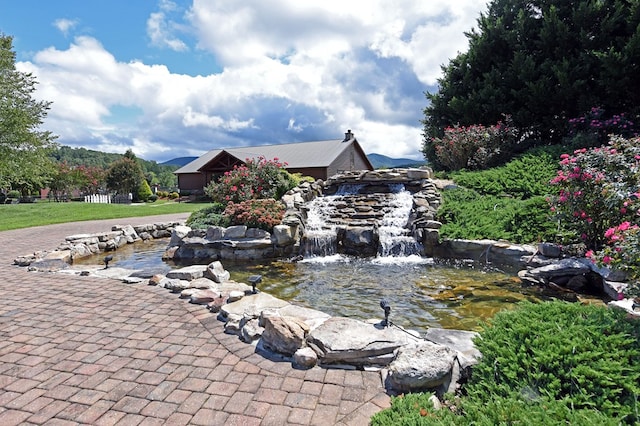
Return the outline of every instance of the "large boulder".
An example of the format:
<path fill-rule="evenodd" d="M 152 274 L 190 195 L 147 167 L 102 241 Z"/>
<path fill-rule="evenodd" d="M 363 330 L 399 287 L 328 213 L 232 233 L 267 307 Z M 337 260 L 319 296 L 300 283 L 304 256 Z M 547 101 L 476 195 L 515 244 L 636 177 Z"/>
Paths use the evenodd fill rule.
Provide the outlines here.
<path fill-rule="evenodd" d="M 340 242 L 342 247 L 342 251 L 346 254 L 362 257 L 369 257 L 374 256 L 378 253 L 379 237 L 377 230 L 372 227 L 349 226 L 340 230 L 338 235 L 338 239 Z"/>
<path fill-rule="evenodd" d="M 191 230 L 191 228 L 187 226 L 182 225 L 178 225 L 172 230 L 170 239 L 169 246 L 170 247 L 178 246 L 182 244 L 182 240 L 188 235 Z"/>
<path fill-rule="evenodd" d="M 529 245 L 516 245 L 506 242 L 491 240 L 474 240 L 452 239 L 444 241 L 433 249 L 433 256 L 442 258 L 453 259 L 475 259 L 488 264 L 493 263 L 498 265 L 521 266 L 525 266 L 529 260 L 537 251 L 536 247 Z"/>
<path fill-rule="evenodd" d="M 295 243 L 295 227 L 287 225 L 276 225 L 273 229 L 273 233 L 277 246 L 283 246 L 290 245 Z"/>
<path fill-rule="evenodd" d="M 217 283 L 222 283 L 230 279 L 230 273 L 224 269 L 222 263 L 218 261 L 214 261 L 207 266 L 204 272 L 204 276 L 212 280 Z"/>
<path fill-rule="evenodd" d="M 220 294 L 216 291 L 209 289 L 194 289 L 193 293 L 190 296 L 190 303 L 196 304 L 207 305 L 215 300 L 220 297 Z"/>
<path fill-rule="evenodd" d="M 264 332 L 264 328 L 260 326 L 257 318 L 244 318 L 240 325 L 240 336 L 241 340 L 247 343 L 251 343 L 255 340 L 259 339 Z"/>
<path fill-rule="evenodd" d="M 438 328 L 429 328 L 424 336 L 425 339 L 434 343 L 446 346 L 457 352 L 457 358 L 462 370 L 467 371 L 474 365 L 478 363 L 482 355 L 475 345 L 473 341 L 478 335 L 478 332 Z"/>
<path fill-rule="evenodd" d="M 236 226 L 231 226 L 225 229 L 224 234 L 224 238 L 227 239 L 233 240 L 234 239 L 238 239 L 245 238 L 248 227 L 244 225 L 234 225 Z"/>
<path fill-rule="evenodd" d="M 203 278 L 198 278 L 191 281 L 190 282 L 190 288 L 199 289 L 215 289 L 217 288 L 217 284 L 215 282 L 208 278 L 202 277 Z"/>
<path fill-rule="evenodd" d="M 163 282 L 165 288 L 175 293 L 180 293 L 184 290 L 190 288 L 190 281 L 172 278 L 166 278 Z"/>
<path fill-rule="evenodd" d="M 394 359 L 394 351 L 412 341 L 418 340 L 400 329 L 392 327 L 383 327 L 348 318 L 338 317 L 331 317 L 321 325 L 311 332 L 307 338 L 307 345 L 312 348 L 318 355 L 321 364 L 346 364 L 363 366 L 368 365 L 387 365 Z"/>
<path fill-rule="evenodd" d="M 278 315 L 285 317 L 288 316 L 297 318 L 305 322 L 311 330 L 315 329 L 331 317 L 331 316 L 321 311 L 316 310 L 293 304 L 289 304 L 276 311 Z"/>
<path fill-rule="evenodd" d="M 456 358 L 456 352 L 446 346 L 426 341 L 405 346 L 399 349 L 396 358 L 389 366 L 388 381 L 392 388 L 399 391 L 415 391 L 435 388 L 444 384 L 450 379 Z"/>
<path fill-rule="evenodd" d="M 240 317 L 247 316 L 255 318 L 259 318 L 261 311 L 272 309 L 278 309 L 288 305 L 288 302 L 282 300 L 265 293 L 259 293 L 255 294 L 252 294 L 232 303 L 228 303 L 220 308 L 220 316 L 224 319 L 232 315 L 235 315 Z M 224 294 L 224 291 L 220 291 Z"/>
<path fill-rule="evenodd" d="M 208 267 L 204 265 L 192 265 L 194 266 L 183 267 L 185 268 L 176 269 L 171 271 L 166 274 L 167 278 L 192 281 L 198 278 L 202 278 L 204 276 L 204 272 Z"/>
<path fill-rule="evenodd" d="M 38 260 L 30 263 L 29 267 L 29 271 L 48 272 L 57 272 L 69 268 L 69 263 L 61 259 L 45 259 L 41 260 Z"/>
<path fill-rule="evenodd" d="M 568 276 L 583 275 L 589 273 L 592 269 L 584 262 L 575 258 L 567 258 L 554 263 L 527 271 L 527 275 L 548 280 L 552 280 L 560 276 Z"/>
<path fill-rule="evenodd" d="M 262 334 L 262 343 L 265 348 L 284 355 L 291 356 L 304 345 L 305 339 L 309 331 L 309 326 L 298 318 L 292 317 L 269 316 L 264 318 L 264 331 Z"/>

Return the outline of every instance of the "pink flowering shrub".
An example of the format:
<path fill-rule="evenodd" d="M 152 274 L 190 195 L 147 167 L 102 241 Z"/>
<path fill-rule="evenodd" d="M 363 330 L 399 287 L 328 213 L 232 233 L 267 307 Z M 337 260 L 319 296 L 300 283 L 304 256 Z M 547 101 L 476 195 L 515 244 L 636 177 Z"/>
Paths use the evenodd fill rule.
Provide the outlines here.
<path fill-rule="evenodd" d="M 272 198 L 278 199 L 287 191 L 296 185 L 295 179 L 284 169 L 287 163 L 282 163 L 276 158 L 269 160 L 261 156 L 257 159 L 247 159 L 244 165 L 236 166 L 230 171 L 225 172 L 217 181 L 212 181 L 205 189 L 205 193 L 215 202 L 226 203 L 230 202 L 237 203 L 251 199 Z"/>
<path fill-rule="evenodd" d="M 581 116 L 569 120 L 569 135 L 574 138 L 579 138 L 589 146 L 600 145 L 606 143 L 610 135 L 615 134 L 626 138 L 630 138 L 638 135 L 638 129 L 633 121 L 628 118 L 624 113 L 611 115 L 607 117 L 605 110 L 599 107 L 592 107 L 590 111 Z"/>
<path fill-rule="evenodd" d="M 550 199 L 552 210 L 555 214 L 561 228 L 574 233 L 579 236 L 589 248 L 598 249 L 606 242 L 605 231 L 627 220 L 635 223 L 639 217 L 640 204 L 638 200 L 640 193 L 639 183 L 640 173 L 640 138 L 628 140 L 614 135 L 607 146 L 588 149 L 584 148 L 561 156 L 560 169 L 550 183 L 559 187 L 558 195 Z"/>
<path fill-rule="evenodd" d="M 628 296 L 640 296 L 640 227 L 636 224 L 625 221 L 618 225 L 608 229 L 605 233 L 606 245 L 602 250 L 595 252 L 591 250 L 586 253 L 586 256 L 599 265 L 626 272 L 627 276 L 631 284 L 625 292 Z"/>
<path fill-rule="evenodd" d="M 285 207 L 281 202 L 273 199 L 254 199 L 243 201 L 239 203 L 230 202 L 225 209 L 223 215 L 229 219 L 232 225 L 245 225 L 248 227 L 260 228 L 268 231 L 272 230 L 274 226 L 280 224 L 284 215 Z"/>
<path fill-rule="evenodd" d="M 626 272 L 631 284 L 626 294 L 631 295 L 639 293 L 640 266 L 640 138 L 626 139 L 619 136 L 612 136 L 608 145 L 603 147 L 577 150 L 571 155 L 566 153 L 561 156 L 560 169 L 551 183 L 560 187 L 558 195 L 551 200 L 552 209 L 559 221 L 561 227 L 580 236 L 590 250 L 586 254 L 594 263 Z"/>
<path fill-rule="evenodd" d="M 516 143 L 516 130 L 510 124 L 510 117 L 506 116 L 505 123 L 500 122 L 491 126 L 478 125 L 449 127 L 444 130 L 444 137 L 431 139 L 438 162 L 449 170 L 467 169 L 472 170 L 485 169 L 497 164 L 503 159 L 510 155 L 511 147 Z"/>

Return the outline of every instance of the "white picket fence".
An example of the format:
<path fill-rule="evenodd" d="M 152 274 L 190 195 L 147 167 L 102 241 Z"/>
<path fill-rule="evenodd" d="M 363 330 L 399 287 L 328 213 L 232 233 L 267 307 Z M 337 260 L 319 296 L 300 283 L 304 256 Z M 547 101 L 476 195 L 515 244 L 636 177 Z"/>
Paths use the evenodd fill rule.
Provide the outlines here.
<path fill-rule="evenodd" d="M 84 197 L 84 202 L 89 203 L 104 203 L 108 204 L 111 203 L 111 198 L 109 195 L 95 194 L 91 194 L 93 195 L 88 195 Z"/>

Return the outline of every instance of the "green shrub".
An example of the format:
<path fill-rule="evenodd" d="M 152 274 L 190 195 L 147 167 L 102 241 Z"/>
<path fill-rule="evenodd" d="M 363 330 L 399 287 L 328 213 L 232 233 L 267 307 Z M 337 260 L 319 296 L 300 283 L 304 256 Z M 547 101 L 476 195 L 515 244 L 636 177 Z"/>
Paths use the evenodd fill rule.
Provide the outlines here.
<path fill-rule="evenodd" d="M 168 197 L 170 199 L 177 199 L 180 195 L 176 192 L 175 191 L 170 193 L 169 192 Z"/>
<path fill-rule="evenodd" d="M 555 241 L 558 239 L 557 230 L 557 223 L 553 219 L 548 210 L 548 205 L 547 197 L 540 196 L 536 196 L 529 199 L 521 201 L 514 201 L 516 207 L 513 212 L 513 216 L 505 224 L 506 230 L 509 234 L 508 240 L 518 243 L 529 243 L 547 241 Z"/>
<path fill-rule="evenodd" d="M 19 191 L 15 190 L 12 190 L 7 193 L 7 198 L 17 199 L 21 197 L 21 193 Z"/>
<path fill-rule="evenodd" d="M 280 224 L 284 215 L 285 207 L 281 202 L 273 199 L 253 199 L 237 203 L 229 202 L 223 214 L 230 219 L 232 225 L 245 225 L 248 227 L 253 227 L 271 231 L 275 225 Z"/>
<path fill-rule="evenodd" d="M 372 419 L 372 425 L 484 425 L 507 424 L 532 425 L 599 425 L 632 424 L 639 422 L 640 370 L 640 321 L 627 318 L 623 311 L 588 305 L 573 304 L 555 301 L 537 304 L 523 302 L 516 310 L 499 312 L 484 328 L 475 342 L 483 357 L 473 369 L 471 379 L 464 389 L 465 395 L 454 401 L 449 401 L 446 408 L 434 412 L 427 400 L 428 394 L 409 395 L 392 399 L 392 407 L 377 414 Z"/>
<path fill-rule="evenodd" d="M 473 190 L 462 188 L 442 190 L 443 203 L 437 213 L 437 219 L 444 224 L 440 230 L 440 235 L 446 238 L 477 239 L 503 239 L 516 243 L 529 243 L 539 241 L 549 241 L 555 238 L 556 224 L 549 220 L 548 205 L 543 197 L 537 197 L 524 201 L 513 198 L 488 195 L 484 196 Z"/>
<path fill-rule="evenodd" d="M 148 183 L 145 179 L 142 179 L 142 180 L 138 188 L 137 195 L 138 200 L 144 202 L 148 201 L 150 196 L 153 195 L 152 191 Z"/>
<path fill-rule="evenodd" d="M 638 420 L 638 398 L 640 394 L 640 321 L 626 319 L 624 312 L 614 309 L 561 302 L 534 304 L 525 302 L 517 310 L 499 312 L 484 329 L 475 343 L 483 358 L 475 367 L 467 391 L 470 398 L 485 401 L 493 397 L 512 398 L 515 393 L 531 397 L 561 401 L 569 406 L 578 409 L 596 409 L 609 416 L 627 420 Z"/>
<path fill-rule="evenodd" d="M 371 426 L 430 425 L 452 426 L 483 425 L 487 426 L 512 424 L 533 426 L 550 425 L 611 426 L 620 425 L 619 420 L 610 417 L 596 410 L 582 409 L 573 409 L 562 401 L 522 398 L 519 394 L 508 398 L 497 397 L 482 401 L 463 399 L 456 404 L 452 402 L 455 412 L 447 407 L 437 411 L 433 410 L 431 403 L 428 399 L 430 394 L 419 393 L 403 395 L 393 398 L 391 408 L 375 414 L 371 420 Z"/>
<path fill-rule="evenodd" d="M 516 243 L 530 243 L 538 241 L 555 241 L 557 236 L 557 225 L 551 219 L 546 198 L 556 190 L 548 184 L 556 173 L 558 156 L 562 149 L 557 147 L 543 147 L 533 149 L 509 162 L 503 166 L 481 171 L 458 171 L 449 175 L 461 188 L 442 191 L 444 203 L 437 213 L 437 218 L 444 224 L 439 233 L 442 237 L 449 238 L 476 239 L 503 239 Z"/>
<path fill-rule="evenodd" d="M 451 173 L 451 178 L 459 185 L 469 189 L 473 189 L 484 195 L 500 195 L 507 194 L 513 197 L 525 199 L 537 196 L 545 196 L 555 190 L 549 187 L 549 182 L 556 174 L 558 166 L 558 159 L 562 151 L 562 147 L 545 147 L 531 150 L 521 156 L 514 159 L 503 166 L 477 172 L 461 171 Z"/>
<path fill-rule="evenodd" d="M 150 195 L 147 201 L 149 202 L 153 202 L 157 201 L 158 197 L 159 198 L 157 194 L 153 194 L 151 195 Z"/>
<path fill-rule="evenodd" d="M 225 209 L 224 205 L 220 203 L 214 203 L 212 206 L 193 212 L 187 220 L 186 225 L 194 229 L 206 229 L 212 226 L 219 226 L 226 227 L 232 223 L 229 218 L 223 214 Z"/>

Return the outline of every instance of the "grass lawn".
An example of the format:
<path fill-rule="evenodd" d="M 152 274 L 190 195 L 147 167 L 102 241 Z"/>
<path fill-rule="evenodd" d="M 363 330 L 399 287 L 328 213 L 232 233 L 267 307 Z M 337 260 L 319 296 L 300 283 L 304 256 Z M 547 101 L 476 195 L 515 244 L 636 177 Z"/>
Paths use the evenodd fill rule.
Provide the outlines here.
<path fill-rule="evenodd" d="M 44 201 L 33 203 L 0 205 L 0 231 L 76 221 L 111 219 L 131 217 L 138 217 L 176 213 L 191 212 L 210 206 L 208 203 L 180 203 L 173 201 L 158 201 L 154 203 L 125 205 L 117 204 L 95 204 L 79 202 L 70 202 L 60 203 Z"/>

